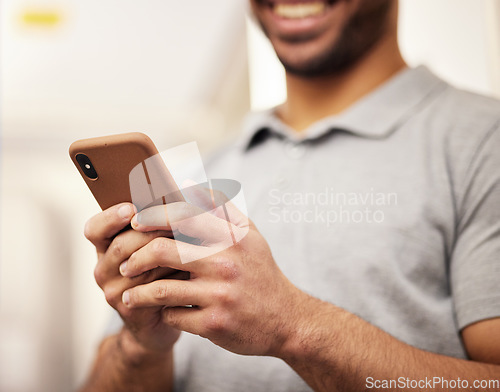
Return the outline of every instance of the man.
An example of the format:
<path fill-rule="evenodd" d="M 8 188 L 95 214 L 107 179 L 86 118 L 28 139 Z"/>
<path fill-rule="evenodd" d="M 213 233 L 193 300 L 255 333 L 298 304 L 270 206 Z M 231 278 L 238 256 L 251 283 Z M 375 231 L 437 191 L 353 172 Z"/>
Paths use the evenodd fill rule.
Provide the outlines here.
<path fill-rule="evenodd" d="M 392 390 L 448 390 L 460 387 L 485 391 L 500 390 L 500 263 L 500 103 L 453 89 L 424 68 L 407 69 L 397 46 L 397 0 L 251 0 L 252 9 L 286 69 L 288 100 L 276 110 L 252 117 L 240 142 L 211 161 L 209 173 L 241 180 L 252 220 L 248 234 L 236 245 L 205 258 L 182 264 L 173 239 L 165 238 L 173 229 L 200 240 L 203 247 L 217 247 L 228 222 L 216 215 L 196 215 L 183 202 L 169 207 L 167 223 L 161 211 L 138 215 L 130 204 L 117 205 L 89 220 L 84 233 L 96 247 L 99 260 L 94 274 L 108 301 L 119 313 L 125 326 L 103 342 L 85 391 L 167 391 L 173 389 L 190 391 L 358 391 L 373 388 Z M 235 207 L 228 205 L 233 233 L 246 230 L 246 219 Z M 188 281 L 171 274 L 177 269 L 191 273 Z M 197 244 L 177 244 L 196 256 Z M 131 221 L 133 229 L 116 234 Z"/>

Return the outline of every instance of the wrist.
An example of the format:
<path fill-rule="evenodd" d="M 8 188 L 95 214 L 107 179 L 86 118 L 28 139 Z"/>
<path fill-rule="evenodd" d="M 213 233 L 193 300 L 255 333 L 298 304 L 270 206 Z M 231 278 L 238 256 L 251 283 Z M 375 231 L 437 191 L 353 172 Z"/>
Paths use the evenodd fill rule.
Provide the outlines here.
<path fill-rule="evenodd" d="M 282 359 L 286 362 L 294 357 L 301 351 L 301 347 L 309 334 L 308 331 L 311 327 L 312 315 L 314 311 L 315 302 L 313 297 L 297 288 L 293 296 L 293 300 L 289 301 L 289 308 L 283 312 L 285 319 L 280 324 L 284 327 L 280 329 L 280 338 L 275 340 L 280 342 L 277 352 L 275 356 Z M 304 353 L 302 349 L 302 354 Z"/>
<path fill-rule="evenodd" d="M 171 358 L 173 347 L 169 350 L 157 351 L 147 348 L 141 344 L 127 327 L 123 327 L 117 336 L 117 347 L 124 363 L 129 366 L 136 367 L 146 364 L 157 364 L 162 363 L 170 358 Z"/>
<path fill-rule="evenodd" d="M 300 292 L 301 294 L 295 302 L 295 308 L 292 314 L 293 316 L 285 338 L 277 356 L 289 364 L 295 364 L 301 362 L 316 361 L 319 352 L 323 352 L 332 349 L 334 345 L 333 342 L 337 339 L 335 326 L 336 314 L 341 310 L 333 305 L 320 300 L 304 292 Z"/>

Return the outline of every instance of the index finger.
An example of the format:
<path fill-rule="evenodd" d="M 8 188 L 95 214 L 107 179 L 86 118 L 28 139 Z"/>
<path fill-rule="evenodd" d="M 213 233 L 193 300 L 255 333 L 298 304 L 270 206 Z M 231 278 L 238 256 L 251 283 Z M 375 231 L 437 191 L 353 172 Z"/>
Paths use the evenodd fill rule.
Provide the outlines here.
<path fill-rule="evenodd" d="M 85 237 L 95 246 L 98 253 L 102 253 L 105 252 L 114 236 L 127 226 L 130 223 L 131 219 L 137 211 L 135 207 L 132 203 L 122 203 L 111 207 L 99 213 L 87 221 L 84 230 Z"/>
<path fill-rule="evenodd" d="M 242 231 L 246 232 L 229 221 L 222 219 L 191 204 L 184 202 L 175 202 L 166 205 L 154 206 L 142 211 L 132 219 L 132 227 L 137 231 L 144 232 L 158 230 L 170 230 L 192 238 L 200 239 L 205 245 L 210 244 L 217 244 L 231 246 L 237 240 L 242 238 Z"/>

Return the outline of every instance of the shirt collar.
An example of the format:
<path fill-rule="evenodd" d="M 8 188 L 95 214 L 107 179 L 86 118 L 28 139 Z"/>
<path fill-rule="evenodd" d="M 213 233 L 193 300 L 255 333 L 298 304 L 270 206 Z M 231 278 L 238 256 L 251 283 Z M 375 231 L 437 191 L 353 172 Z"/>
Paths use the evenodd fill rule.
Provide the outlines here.
<path fill-rule="evenodd" d="M 273 135 L 291 140 L 296 142 L 317 139 L 334 130 L 342 130 L 365 138 L 383 138 L 390 134 L 409 118 L 423 103 L 427 102 L 426 98 L 445 88 L 447 84 L 437 77 L 425 66 L 403 69 L 381 86 L 361 99 L 343 112 L 337 115 L 327 117 L 315 123 L 299 134 L 280 121 L 275 114 L 275 109 L 252 113 L 245 118 L 243 135 L 240 141 L 243 148 L 248 149 L 262 141 L 268 136 Z"/>

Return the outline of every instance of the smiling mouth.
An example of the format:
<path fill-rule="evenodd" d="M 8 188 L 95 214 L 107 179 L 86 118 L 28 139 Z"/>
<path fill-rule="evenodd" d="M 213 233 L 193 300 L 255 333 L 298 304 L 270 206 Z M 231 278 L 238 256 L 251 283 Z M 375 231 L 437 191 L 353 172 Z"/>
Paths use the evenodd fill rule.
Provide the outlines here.
<path fill-rule="evenodd" d="M 289 2 L 280 2 L 269 0 L 265 0 L 260 2 L 269 8 L 278 16 L 285 19 L 301 19 L 311 17 L 317 17 L 321 16 L 339 0 L 317 1 L 312 1 L 304 2 L 299 1 Z"/>

